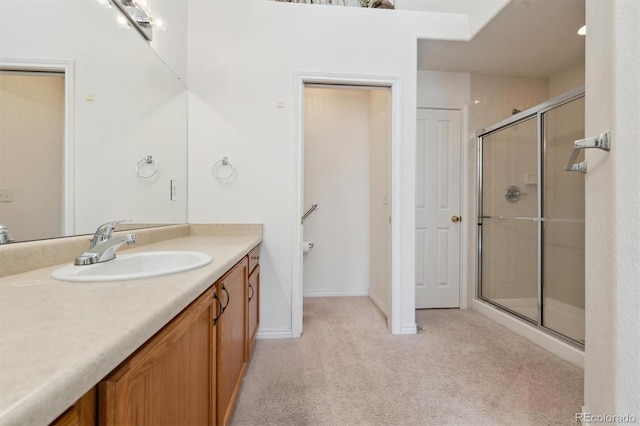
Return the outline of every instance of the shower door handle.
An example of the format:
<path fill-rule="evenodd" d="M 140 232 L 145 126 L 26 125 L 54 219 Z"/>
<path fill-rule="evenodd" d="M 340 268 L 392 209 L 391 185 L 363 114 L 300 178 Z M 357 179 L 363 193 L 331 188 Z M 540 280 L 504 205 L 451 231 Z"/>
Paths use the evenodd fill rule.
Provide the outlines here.
<path fill-rule="evenodd" d="M 460 221 L 462 220 L 461 216 L 459 216 L 455 215 L 451 217 L 451 221 L 454 223 L 462 222 Z"/>

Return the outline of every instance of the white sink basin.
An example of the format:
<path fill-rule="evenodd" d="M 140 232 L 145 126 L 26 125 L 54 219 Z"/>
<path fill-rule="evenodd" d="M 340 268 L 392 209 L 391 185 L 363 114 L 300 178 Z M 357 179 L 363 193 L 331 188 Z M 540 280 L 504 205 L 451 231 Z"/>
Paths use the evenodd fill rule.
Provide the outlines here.
<path fill-rule="evenodd" d="M 183 272 L 201 267 L 211 263 L 212 257 L 203 253 L 187 251 L 155 251 L 153 252 L 144 252 L 127 255 L 121 255 L 112 260 L 91 265 L 82 266 L 70 265 L 57 269 L 51 273 L 51 278 L 62 281 L 85 282 L 93 282 L 116 281 L 140 279 L 161 276 Z"/>

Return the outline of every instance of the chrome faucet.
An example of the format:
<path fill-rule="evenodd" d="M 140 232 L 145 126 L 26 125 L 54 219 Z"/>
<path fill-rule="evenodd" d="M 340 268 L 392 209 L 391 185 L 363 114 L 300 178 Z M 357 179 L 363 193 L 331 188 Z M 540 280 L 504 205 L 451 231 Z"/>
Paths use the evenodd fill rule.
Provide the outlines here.
<path fill-rule="evenodd" d="M 117 224 L 130 220 L 119 220 L 106 223 L 98 227 L 94 235 L 90 241 L 90 249 L 76 258 L 74 264 L 77 265 L 89 265 L 114 259 L 116 256 L 116 250 L 124 244 L 131 245 L 136 243 L 137 238 L 137 234 L 127 234 L 113 238 L 112 234 Z"/>
<path fill-rule="evenodd" d="M 11 235 L 8 228 L 7 229 L 4 225 L 0 224 L 0 244 L 10 243 L 15 241 Z"/>

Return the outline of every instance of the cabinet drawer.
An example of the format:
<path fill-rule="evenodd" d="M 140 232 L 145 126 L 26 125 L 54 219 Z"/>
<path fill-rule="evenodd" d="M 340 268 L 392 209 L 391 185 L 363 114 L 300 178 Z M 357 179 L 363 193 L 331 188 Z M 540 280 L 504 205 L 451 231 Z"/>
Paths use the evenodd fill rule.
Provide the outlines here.
<path fill-rule="evenodd" d="M 260 245 L 259 245 L 250 251 L 248 256 L 249 262 L 249 273 L 251 273 L 259 263 L 260 247 Z"/>

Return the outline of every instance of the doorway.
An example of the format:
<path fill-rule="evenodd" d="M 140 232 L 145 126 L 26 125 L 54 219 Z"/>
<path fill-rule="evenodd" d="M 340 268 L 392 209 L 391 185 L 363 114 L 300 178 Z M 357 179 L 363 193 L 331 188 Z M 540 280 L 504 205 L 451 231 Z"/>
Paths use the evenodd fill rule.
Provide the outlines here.
<path fill-rule="evenodd" d="M 304 204 L 307 214 L 303 221 L 303 236 L 305 243 L 303 259 L 303 293 L 305 297 L 326 296 L 369 296 L 385 316 L 389 314 L 390 284 L 390 172 L 391 100 L 389 88 L 362 86 L 334 86 L 307 84 L 304 93 Z"/>
<path fill-rule="evenodd" d="M 0 222 L 9 229 L 16 241 L 34 240 L 64 236 L 65 226 L 65 207 L 64 203 L 65 181 L 65 72 L 12 70 L 0 69 Z"/>
<path fill-rule="evenodd" d="M 305 103 L 307 89 L 329 89 L 365 92 L 373 100 L 378 93 L 380 99 L 384 98 L 385 129 L 375 128 L 382 122 L 379 117 L 372 121 L 367 133 L 378 136 L 386 134 L 383 156 L 380 149 L 373 149 L 367 144 L 368 153 L 355 158 L 365 162 L 366 168 L 361 164 L 356 167 L 367 171 L 366 184 L 360 192 L 367 204 L 360 202 L 365 218 L 359 232 L 366 228 L 368 232 L 368 240 L 364 246 L 360 239 L 359 246 L 364 252 L 366 270 L 363 275 L 363 263 L 359 264 L 360 276 L 366 275 L 366 280 L 360 280 L 360 285 L 350 295 L 367 294 L 386 316 L 387 327 L 391 332 L 400 334 L 400 298 L 396 295 L 400 290 L 400 272 L 395 266 L 399 258 L 399 252 L 393 248 L 399 246 L 398 235 L 391 230 L 398 226 L 398 218 L 394 215 L 398 193 L 394 189 L 399 183 L 399 148 L 400 144 L 398 115 L 400 99 L 396 86 L 400 82 L 395 78 L 386 79 L 357 77 L 350 78 L 322 75 L 299 75 L 298 179 L 296 184 L 294 246 L 299 248 L 299 252 L 294 255 L 292 301 L 292 337 L 299 337 L 302 333 L 303 296 L 311 290 L 304 284 L 305 278 L 303 251 L 303 238 L 315 245 L 307 256 L 316 255 L 320 251 L 310 232 L 311 221 L 324 221 L 330 216 L 334 216 L 329 225 L 353 224 L 351 213 L 346 214 L 338 208 L 333 214 L 322 214 L 329 212 L 329 204 L 316 200 L 306 193 L 305 138 Z M 328 173 L 339 175 L 353 170 L 350 166 L 337 167 L 337 160 L 322 167 Z M 320 207 L 307 218 L 307 230 L 303 225 L 301 217 L 315 202 Z M 342 161 L 341 152 L 345 145 L 337 144 L 339 150 L 334 149 L 327 159 L 338 158 Z M 370 118 L 376 115 L 371 106 L 366 109 Z M 346 236 L 354 235 L 353 229 L 342 232 Z M 336 295 L 334 287 L 323 295 Z M 342 177 L 342 181 L 352 183 L 348 175 Z M 370 261 L 373 257 L 384 261 Z M 331 266 L 317 269 L 330 270 Z M 370 202 L 378 208 L 371 209 Z M 377 232 L 369 232 L 372 226 Z M 333 195 L 338 192 L 327 191 Z M 324 126 L 332 127 L 333 123 Z M 323 150 L 328 151 L 324 145 Z"/>
<path fill-rule="evenodd" d="M 307 215 L 303 222 L 304 253 L 303 260 L 303 292 L 305 297 L 324 296 L 369 296 L 385 316 L 389 314 L 390 282 L 390 208 L 391 100 L 389 87 L 308 85 L 304 91 L 304 204 Z"/>

